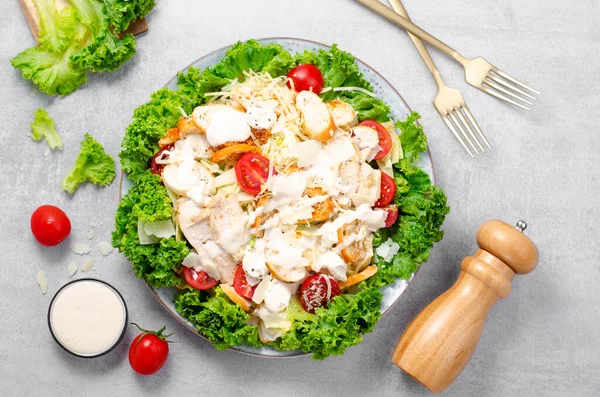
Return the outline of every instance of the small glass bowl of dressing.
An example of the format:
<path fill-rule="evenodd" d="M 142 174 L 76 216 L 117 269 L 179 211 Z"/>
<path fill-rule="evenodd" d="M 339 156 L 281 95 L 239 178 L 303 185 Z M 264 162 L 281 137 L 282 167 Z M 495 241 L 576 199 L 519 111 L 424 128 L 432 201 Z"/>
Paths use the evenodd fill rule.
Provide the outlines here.
<path fill-rule="evenodd" d="M 128 316 L 127 307 L 122 295 L 111 285 L 101 280 L 89 278 L 84 278 L 69 282 L 59 289 L 51 301 L 48 312 L 48 323 L 51 334 L 57 343 L 68 352 L 78 357 L 91 358 L 104 355 L 116 347 L 125 335 Z"/>

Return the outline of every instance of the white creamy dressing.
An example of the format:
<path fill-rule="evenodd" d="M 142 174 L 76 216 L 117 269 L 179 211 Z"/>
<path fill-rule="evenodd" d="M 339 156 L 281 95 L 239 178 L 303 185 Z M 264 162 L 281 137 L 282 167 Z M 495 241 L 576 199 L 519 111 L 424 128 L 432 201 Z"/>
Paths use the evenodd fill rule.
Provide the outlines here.
<path fill-rule="evenodd" d="M 70 351 L 78 355 L 91 356 L 102 353 L 112 347 L 118 340 L 125 326 L 126 312 L 124 303 L 119 295 L 111 288 L 103 283 L 93 280 L 81 280 L 68 285 L 58 293 L 53 302 L 50 313 L 50 323 L 53 333 L 60 344 Z"/>
<path fill-rule="evenodd" d="M 328 270 L 331 275 L 337 280 L 342 281 L 346 281 L 347 279 L 346 270 L 347 272 L 347 265 L 340 255 L 330 250 L 323 253 L 312 265 L 312 269 L 317 272 L 319 272 L 324 269 Z"/>
<path fill-rule="evenodd" d="M 246 113 L 240 112 L 230 108 L 226 108 L 216 112 L 212 117 L 210 124 L 206 132 L 206 136 L 211 146 L 216 147 L 229 142 L 243 142 L 250 138 L 251 134 L 250 128 L 246 120 Z"/>

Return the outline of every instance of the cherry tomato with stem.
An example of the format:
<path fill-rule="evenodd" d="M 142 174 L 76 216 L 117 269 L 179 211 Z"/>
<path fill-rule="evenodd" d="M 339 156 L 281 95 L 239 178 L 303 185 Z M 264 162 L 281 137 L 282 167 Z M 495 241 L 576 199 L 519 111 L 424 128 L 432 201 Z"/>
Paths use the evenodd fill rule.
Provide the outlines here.
<path fill-rule="evenodd" d="M 313 313 L 320 307 L 327 307 L 328 302 L 336 296 L 341 295 L 341 290 L 336 280 L 332 277 L 328 275 L 317 273 L 306 278 L 302 284 L 300 295 L 301 304 L 306 312 Z"/>
<path fill-rule="evenodd" d="M 379 145 L 381 149 L 376 155 L 374 159 L 379 160 L 383 159 L 391 151 L 393 143 L 390 134 L 385 127 L 378 122 L 373 120 L 364 120 L 358 125 L 369 127 L 377 131 L 379 141 Z"/>
<path fill-rule="evenodd" d="M 297 92 L 304 91 L 311 91 L 316 94 L 320 94 L 324 85 L 324 80 L 321 71 L 315 66 L 311 64 L 301 64 L 292 69 L 287 76 L 293 83 L 293 87 Z M 292 87 L 289 81 L 288 86 Z"/>
<path fill-rule="evenodd" d="M 30 224 L 31 229 L 34 236 L 39 243 L 45 246 L 53 246 L 57 245 L 67 238 L 71 230 L 71 224 L 67 215 L 58 207 L 51 205 L 42 205 L 34 211 L 31 217 Z"/>
<path fill-rule="evenodd" d="M 142 332 L 132 342 L 129 349 L 128 357 L 131 368 L 136 372 L 142 375 L 150 375 L 155 373 L 163 367 L 168 357 L 169 349 L 167 338 L 174 334 L 163 335 L 163 331 L 167 328 L 163 326 L 159 331 L 150 331 L 142 328 L 136 324 L 132 323 Z"/>

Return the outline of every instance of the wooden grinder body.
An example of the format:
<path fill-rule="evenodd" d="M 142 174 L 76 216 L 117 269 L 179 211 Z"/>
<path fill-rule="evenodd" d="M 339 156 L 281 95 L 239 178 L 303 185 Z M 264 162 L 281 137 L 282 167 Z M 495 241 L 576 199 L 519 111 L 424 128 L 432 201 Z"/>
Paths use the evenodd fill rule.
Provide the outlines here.
<path fill-rule="evenodd" d="M 511 281 L 515 273 L 525 274 L 533 270 L 538 260 L 537 248 L 521 231 L 501 221 L 493 220 L 485 223 L 478 231 L 477 242 L 480 248 L 473 256 L 466 257 L 462 262 L 459 277 L 454 285 L 425 308 L 409 325 L 397 344 L 392 357 L 393 362 L 426 387 L 437 394 L 443 391 L 453 382 L 467 364 L 475 349 L 482 333 L 488 312 L 498 299 L 507 297 L 511 291 Z"/>

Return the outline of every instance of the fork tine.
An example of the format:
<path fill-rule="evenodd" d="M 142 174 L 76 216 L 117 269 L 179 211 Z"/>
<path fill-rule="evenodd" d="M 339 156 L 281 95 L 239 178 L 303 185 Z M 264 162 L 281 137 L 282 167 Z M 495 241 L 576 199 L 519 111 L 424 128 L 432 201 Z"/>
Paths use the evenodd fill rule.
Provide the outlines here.
<path fill-rule="evenodd" d="M 462 111 L 464 112 L 471 123 L 475 128 L 489 149 L 491 149 L 491 146 L 478 124 L 475 120 L 472 114 L 466 104 L 463 106 L 461 106 Z"/>
<path fill-rule="evenodd" d="M 513 77 L 499 69 L 495 67 L 492 67 L 492 71 L 497 74 L 514 83 L 539 95 L 541 93 L 540 92 L 530 87 Z"/>
<path fill-rule="evenodd" d="M 460 109 L 454 109 L 454 111 L 463 125 L 467 130 L 473 139 L 477 144 L 483 153 L 484 151 L 485 153 L 485 149 L 481 144 L 475 135 L 471 127 L 464 117 L 462 113 L 461 114 Z"/>
<path fill-rule="evenodd" d="M 443 119 L 446 124 L 453 134 L 461 144 L 463 147 L 472 158 L 474 158 L 473 154 L 471 152 L 452 124 L 451 123 L 447 116 L 448 115 L 444 115 L 440 114 L 442 119 Z"/>
<path fill-rule="evenodd" d="M 475 152 L 477 154 L 479 154 L 479 152 L 467 134 L 464 130 L 462 126 L 459 122 L 455 115 L 451 112 L 449 113 L 448 113 L 451 119 L 458 128 L 462 134 L 462 135 L 467 141 Z"/>
<path fill-rule="evenodd" d="M 533 103 L 529 101 L 522 98 L 514 93 L 507 90 L 501 86 L 490 80 L 487 80 L 482 83 L 488 85 L 503 93 L 512 97 L 518 100 L 533 106 Z"/>
<path fill-rule="evenodd" d="M 494 75 L 493 73 L 489 73 L 486 77 L 502 85 L 507 88 L 519 93 L 524 96 L 529 98 L 533 100 L 537 99 L 533 96 L 520 89 L 514 85 L 509 83 L 504 79 Z"/>
<path fill-rule="evenodd" d="M 516 102 L 509 98 L 484 85 L 478 87 L 483 91 L 491 95 L 510 103 L 516 106 L 526 110 L 530 110 L 529 108 L 521 104 Z"/>

